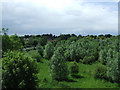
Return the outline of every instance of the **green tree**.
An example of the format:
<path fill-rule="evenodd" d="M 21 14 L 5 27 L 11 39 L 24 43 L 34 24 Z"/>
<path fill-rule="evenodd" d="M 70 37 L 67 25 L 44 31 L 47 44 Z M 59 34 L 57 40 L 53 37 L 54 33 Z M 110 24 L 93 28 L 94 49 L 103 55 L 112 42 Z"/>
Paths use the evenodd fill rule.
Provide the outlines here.
<path fill-rule="evenodd" d="M 41 56 L 38 52 L 37 50 L 30 50 L 28 53 L 30 56 L 38 62 L 40 62 L 42 57 Z"/>
<path fill-rule="evenodd" d="M 45 46 L 44 54 L 44 58 L 49 59 L 52 57 L 54 51 L 54 47 L 52 43 L 50 42 L 48 42 Z"/>
<path fill-rule="evenodd" d="M 7 34 L 8 30 L 8 28 L 4 29 L 6 28 L 2 28 L 2 33 Z"/>
<path fill-rule="evenodd" d="M 69 75 L 68 70 L 68 69 L 66 61 L 64 57 L 64 51 L 62 47 L 58 47 L 56 51 L 55 51 L 53 56 L 52 57 L 50 61 L 50 69 L 51 75 L 53 80 L 59 80 L 57 81 L 67 80 L 68 78 L 68 73 Z"/>
<path fill-rule="evenodd" d="M 11 41 L 9 36 L 6 34 L 5 33 L 2 37 L 2 48 L 3 52 L 6 52 L 9 48 L 11 51 L 12 47 L 12 41 Z"/>
<path fill-rule="evenodd" d="M 5 33 L 4 34 L 2 37 L 2 46 L 3 52 L 6 52 L 8 50 L 16 50 L 23 49 L 23 46 L 20 39 L 16 34 L 11 36 L 10 36 Z"/>
<path fill-rule="evenodd" d="M 76 48 L 77 50 L 76 42 L 75 41 L 71 42 L 71 43 L 66 50 L 64 56 L 65 54 L 65 58 L 69 61 L 77 61 L 78 62 L 79 61 L 76 55 Z"/>
<path fill-rule="evenodd" d="M 25 53 L 24 53 L 17 51 L 7 51 L 9 52 L 4 54 L 4 58 L 2 58 L 2 80 L 3 88 L 35 88 L 38 84 L 38 80 L 37 76 L 38 70 L 36 66 L 37 66 L 36 62 L 34 60 L 33 61 L 31 57 L 27 57 L 29 56 Z"/>
<path fill-rule="evenodd" d="M 16 33 L 14 36 L 13 34 L 10 38 L 10 39 L 12 43 L 12 50 L 18 50 L 23 48 L 23 46 L 20 39 L 17 35 Z"/>
<path fill-rule="evenodd" d="M 99 60 L 102 64 L 106 65 L 107 61 L 106 56 L 107 58 L 107 50 L 105 48 L 103 51 L 102 49 L 99 53 Z"/>
<path fill-rule="evenodd" d="M 110 48 L 108 51 L 107 56 L 107 67 L 108 65 L 107 71 L 107 75 L 110 81 L 117 82 L 119 81 L 119 71 L 120 73 L 119 69 L 118 65 L 120 65 L 118 63 L 119 59 L 118 61 L 118 56 L 119 52 L 117 52 Z"/>
<path fill-rule="evenodd" d="M 35 38 L 35 36 L 33 36 L 29 38 L 28 43 L 30 45 L 36 47 L 37 43 L 38 45 L 38 40 L 39 39 Z"/>
<path fill-rule="evenodd" d="M 43 38 L 39 38 L 38 43 L 41 43 L 39 44 L 43 46 L 46 45 L 47 41 L 47 38 L 45 37 L 41 37 Z"/>
<path fill-rule="evenodd" d="M 42 57 L 43 55 L 43 48 L 40 43 L 37 45 L 38 54 L 39 53 Z"/>

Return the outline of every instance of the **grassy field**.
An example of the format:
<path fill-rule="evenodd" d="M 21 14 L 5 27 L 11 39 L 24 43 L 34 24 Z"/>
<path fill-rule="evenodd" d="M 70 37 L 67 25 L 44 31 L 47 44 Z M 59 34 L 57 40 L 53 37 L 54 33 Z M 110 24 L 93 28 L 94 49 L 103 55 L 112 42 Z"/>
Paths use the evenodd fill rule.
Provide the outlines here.
<path fill-rule="evenodd" d="M 50 71 L 48 63 L 48 60 L 43 59 L 42 62 L 44 63 L 38 63 L 39 73 L 38 78 L 39 76 L 40 81 L 39 86 L 41 88 L 118 88 L 118 84 L 116 83 L 107 82 L 107 81 L 100 79 L 95 79 L 94 76 L 94 71 L 97 65 L 101 63 L 96 62 L 91 65 L 81 64 L 83 63 L 78 63 L 79 67 L 79 72 L 78 77 L 74 78 L 69 75 L 69 79 L 71 80 L 67 81 L 63 81 L 61 82 L 55 81 L 53 81 L 50 75 Z M 68 67 L 70 66 L 71 62 L 68 62 Z"/>

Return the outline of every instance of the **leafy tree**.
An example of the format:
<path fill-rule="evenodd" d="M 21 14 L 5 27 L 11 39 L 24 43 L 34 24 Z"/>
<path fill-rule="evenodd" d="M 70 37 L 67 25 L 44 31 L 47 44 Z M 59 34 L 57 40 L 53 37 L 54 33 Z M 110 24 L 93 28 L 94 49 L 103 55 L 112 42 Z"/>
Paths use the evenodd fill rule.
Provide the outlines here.
<path fill-rule="evenodd" d="M 106 65 L 107 61 L 106 56 L 107 58 L 107 52 L 104 48 L 104 50 L 101 50 L 99 53 L 99 60 L 102 64 Z"/>
<path fill-rule="evenodd" d="M 7 52 L 7 50 L 16 50 L 23 49 L 23 46 L 20 39 L 16 34 L 11 36 L 8 36 L 5 32 L 4 35 L 2 37 L 2 46 L 3 52 Z"/>
<path fill-rule="evenodd" d="M 29 57 L 26 53 L 17 51 L 7 51 L 9 52 L 4 54 L 4 58 L 2 58 L 2 66 L 3 70 L 2 72 L 3 76 L 2 74 L 3 78 L 2 76 L 3 82 L 2 80 L 3 88 L 35 88 L 38 84 L 38 80 L 37 76 L 38 70 L 36 66 L 37 66 L 36 62 Z"/>
<path fill-rule="evenodd" d="M 38 40 L 39 39 L 35 38 L 35 36 L 33 36 L 29 38 L 28 43 L 30 45 L 36 47 L 37 43 L 38 45 Z"/>
<path fill-rule="evenodd" d="M 6 28 L 2 28 L 2 32 L 5 34 L 7 34 L 8 30 L 8 28 L 4 29 Z"/>
<path fill-rule="evenodd" d="M 105 37 L 108 38 L 112 37 L 112 35 L 108 34 L 106 34 Z"/>
<path fill-rule="evenodd" d="M 51 75 L 53 80 L 59 80 L 57 81 L 67 80 L 68 78 L 68 70 L 66 61 L 64 57 L 64 51 L 62 47 L 58 47 L 56 51 L 55 51 L 53 56 L 52 57 L 50 61 L 50 69 Z"/>
<path fill-rule="evenodd" d="M 40 42 L 37 46 L 38 53 L 42 56 L 43 56 L 43 48 L 40 44 Z"/>
<path fill-rule="evenodd" d="M 23 46 L 21 42 L 19 41 L 21 41 L 19 37 L 15 34 L 16 35 L 12 35 L 10 38 L 10 39 L 12 43 L 12 50 L 18 50 L 23 48 Z"/>
<path fill-rule="evenodd" d="M 45 37 L 40 38 L 38 39 L 38 43 L 41 43 L 39 44 L 43 46 L 46 45 L 47 41 L 47 38 Z"/>
<path fill-rule="evenodd" d="M 28 53 L 30 56 L 38 62 L 40 62 L 41 58 L 41 56 L 38 52 L 37 50 L 30 50 Z"/>
<path fill-rule="evenodd" d="M 68 49 L 66 49 L 65 55 L 66 59 L 67 59 L 71 61 L 77 60 L 76 59 L 76 46 L 74 45 L 76 45 L 74 41 L 70 44 L 70 45 Z"/>
<path fill-rule="evenodd" d="M 107 57 L 107 67 L 108 65 L 107 71 L 107 75 L 110 81 L 117 82 L 119 81 L 119 74 L 120 70 L 119 72 L 118 61 L 118 55 L 119 53 L 115 51 L 114 52 L 111 48 L 108 50 Z"/>
<path fill-rule="evenodd" d="M 67 39 L 70 40 L 72 43 L 72 41 L 76 41 L 77 39 L 77 37 L 73 36 Z"/>
<path fill-rule="evenodd" d="M 12 41 L 11 41 L 9 36 L 6 34 L 5 33 L 2 37 L 2 48 L 3 52 L 6 52 L 9 48 L 11 51 L 12 47 Z"/>
<path fill-rule="evenodd" d="M 45 45 L 44 54 L 44 58 L 49 59 L 52 57 L 54 50 L 53 44 L 50 42 L 49 42 Z"/>

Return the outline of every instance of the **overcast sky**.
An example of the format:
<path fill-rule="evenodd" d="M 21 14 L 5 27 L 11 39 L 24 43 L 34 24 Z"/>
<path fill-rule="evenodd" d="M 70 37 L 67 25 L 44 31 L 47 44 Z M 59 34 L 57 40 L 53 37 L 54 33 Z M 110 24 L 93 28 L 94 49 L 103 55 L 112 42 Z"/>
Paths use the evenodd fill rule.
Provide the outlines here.
<path fill-rule="evenodd" d="M 9 32 L 8 32 L 10 35 L 15 33 L 19 35 L 30 34 L 40 34 L 51 33 L 56 35 L 63 34 L 71 34 L 73 33 L 78 35 L 79 34 L 85 35 L 92 34 L 106 34 L 111 33 L 109 34 L 117 35 L 118 33 L 118 2 L 115 0 L 111 0 L 111 2 L 97 2 L 99 1 L 93 2 L 87 2 L 91 0 L 9 0 L 11 1 L 2 2 L 2 27 L 7 28 L 9 28 Z"/>

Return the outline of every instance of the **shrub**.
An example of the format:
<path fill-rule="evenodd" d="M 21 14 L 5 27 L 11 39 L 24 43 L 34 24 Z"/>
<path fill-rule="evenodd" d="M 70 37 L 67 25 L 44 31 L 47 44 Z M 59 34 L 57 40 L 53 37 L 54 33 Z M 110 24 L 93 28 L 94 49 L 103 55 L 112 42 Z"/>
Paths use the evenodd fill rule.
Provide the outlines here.
<path fill-rule="evenodd" d="M 37 50 L 32 50 L 28 52 L 29 55 L 38 62 L 40 62 L 41 56 L 38 52 Z"/>
<path fill-rule="evenodd" d="M 98 66 L 97 66 L 95 70 L 94 77 L 100 79 L 107 79 L 107 73 L 106 75 L 107 69 L 105 66 L 101 65 L 100 65 Z"/>
<path fill-rule="evenodd" d="M 86 64 L 90 64 L 95 61 L 95 57 L 93 56 L 85 56 L 83 60 L 83 63 Z"/>
<path fill-rule="evenodd" d="M 31 57 L 28 57 L 28 55 L 24 53 L 17 51 L 9 51 L 9 52 L 4 54 L 4 58 L 2 60 L 2 74 L 3 78 L 2 76 L 3 82 L 2 80 L 3 88 L 34 88 L 38 85 L 38 81 L 36 80 L 38 80 L 37 76 L 38 70 L 36 66 L 36 62 L 34 60 L 33 61 Z"/>
<path fill-rule="evenodd" d="M 77 75 L 79 72 L 79 67 L 76 62 L 73 62 L 71 66 L 70 67 L 70 72 L 72 76 Z"/>
<path fill-rule="evenodd" d="M 66 61 L 64 57 L 64 52 L 62 51 L 64 51 L 62 47 L 58 47 L 56 51 L 55 51 L 53 56 L 52 57 L 50 61 L 50 69 L 51 75 L 53 80 L 59 80 L 57 81 L 67 80 L 68 78 L 68 70 Z"/>

